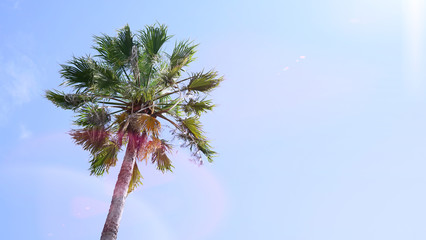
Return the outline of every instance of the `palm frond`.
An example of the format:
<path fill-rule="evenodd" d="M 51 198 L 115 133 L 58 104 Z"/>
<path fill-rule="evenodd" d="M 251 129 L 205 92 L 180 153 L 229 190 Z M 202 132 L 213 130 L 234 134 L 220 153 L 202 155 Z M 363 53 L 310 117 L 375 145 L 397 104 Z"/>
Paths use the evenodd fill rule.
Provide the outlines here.
<path fill-rule="evenodd" d="M 161 75 L 156 72 L 154 75 L 158 75 L 157 76 L 153 76 L 149 82 L 147 86 L 147 88 L 153 89 L 156 91 L 154 92 L 158 92 L 162 89 L 163 85 L 163 82 L 161 78 L 159 77 L 158 76 Z"/>
<path fill-rule="evenodd" d="M 170 68 L 172 69 L 176 69 L 180 70 L 182 67 L 186 66 L 194 60 L 193 56 L 196 52 L 196 48 L 199 44 L 194 44 L 193 41 L 187 40 L 183 40 L 185 41 L 180 41 L 176 43 L 172 53 L 170 57 Z"/>
<path fill-rule="evenodd" d="M 152 163 L 156 163 L 157 165 L 157 169 L 163 172 L 168 171 L 172 172 L 172 168 L 174 168 L 174 167 L 171 163 L 171 161 L 167 155 L 167 152 L 171 153 L 171 146 L 168 144 L 163 140 L 161 140 L 161 142 L 160 146 L 156 148 L 154 152 L 152 154 Z"/>
<path fill-rule="evenodd" d="M 132 49 L 134 45 L 133 38 L 132 34 L 128 25 L 123 28 L 118 30 L 118 37 L 112 37 L 105 34 L 98 36 L 94 36 L 95 45 L 92 47 L 98 52 L 98 56 L 114 68 L 114 70 L 118 70 L 122 68 L 128 64 L 130 60 Z"/>
<path fill-rule="evenodd" d="M 217 156 L 217 154 L 216 152 L 212 150 L 212 146 L 210 145 L 209 141 L 203 140 L 205 141 L 201 141 L 197 142 L 197 146 L 198 150 L 202 152 L 205 155 L 209 162 L 213 162 L 213 157 Z"/>
<path fill-rule="evenodd" d="M 114 127 L 115 125 L 114 131 L 119 132 L 125 132 L 124 126 L 125 126 L 126 121 L 128 117 L 128 113 L 126 112 L 124 112 L 120 114 L 114 116 L 115 118 L 114 123 Z"/>
<path fill-rule="evenodd" d="M 171 103 L 172 99 L 170 96 L 163 96 L 165 97 L 158 98 L 156 101 L 156 103 L 165 105 L 166 104 L 173 104 Z M 157 94 L 161 94 L 165 92 L 162 92 L 164 91 L 160 92 Z"/>
<path fill-rule="evenodd" d="M 154 114 L 154 116 L 158 116 L 160 114 L 165 113 L 174 117 L 176 117 L 180 118 L 184 116 L 183 112 L 181 108 L 181 104 L 178 103 L 182 100 L 180 99 L 175 99 L 173 100 L 169 100 L 168 102 L 164 101 L 163 102 L 165 103 L 158 103 L 156 106 L 156 111 Z"/>
<path fill-rule="evenodd" d="M 93 61 L 90 57 L 85 57 L 72 57 L 74 58 L 66 63 L 68 64 L 62 64 L 60 65 L 62 69 L 60 71 L 61 77 L 63 77 L 66 81 L 62 83 L 68 86 L 72 86 L 77 92 L 82 91 L 86 91 L 90 88 L 95 84 L 93 76 L 94 76 Z"/>
<path fill-rule="evenodd" d="M 190 147 L 190 150 L 196 152 L 194 153 L 196 156 L 198 151 L 202 152 L 207 158 L 209 162 L 213 162 L 213 157 L 217 154 L 212 149 L 211 145 L 207 139 L 204 135 L 204 133 L 201 128 L 202 126 L 197 117 L 191 117 L 184 119 L 180 119 L 180 129 L 184 131 L 176 135 L 185 142 L 184 146 Z"/>
<path fill-rule="evenodd" d="M 94 153 L 92 153 L 93 157 L 90 161 L 90 167 L 89 169 L 91 173 L 91 175 L 101 176 L 102 175 L 106 172 L 108 173 L 108 171 L 111 166 L 115 166 L 115 165 L 117 161 L 117 154 L 119 150 L 119 148 L 114 143 L 110 142 L 102 147 L 98 152 Z"/>
<path fill-rule="evenodd" d="M 158 25 L 160 26 L 153 25 L 155 26 L 146 26 L 144 30 L 140 31 L 139 39 L 143 49 L 147 56 L 150 62 L 154 62 L 155 61 L 160 50 L 164 43 L 172 37 L 167 35 L 167 26 L 163 25 Z"/>
<path fill-rule="evenodd" d="M 53 91 L 47 90 L 45 96 L 45 97 L 58 107 L 68 110 L 75 110 L 82 106 L 86 103 L 91 102 L 95 100 L 95 98 L 82 94 L 66 94 L 62 92 L 55 90 Z"/>
<path fill-rule="evenodd" d="M 77 92 L 86 92 L 88 91 L 95 92 L 95 88 L 99 93 L 113 93 L 117 92 L 120 86 L 121 82 L 119 72 L 114 69 L 109 65 L 95 62 L 90 56 L 85 57 L 75 57 L 70 61 L 66 64 L 61 65 L 62 69 L 60 71 L 61 75 L 66 81 L 61 84 L 74 87 Z"/>
<path fill-rule="evenodd" d="M 215 88 L 216 87 L 223 81 L 223 77 L 219 77 L 217 72 L 215 71 L 209 71 L 205 73 L 201 72 L 193 74 L 192 75 L 191 79 L 188 86 L 187 87 L 188 90 L 193 91 L 204 92 L 208 92 Z"/>
<path fill-rule="evenodd" d="M 135 100 L 143 102 L 148 102 L 153 100 L 156 92 L 154 87 L 145 87 L 136 91 L 135 95 L 134 96 Z"/>
<path fill-rule="evenodd" d="M 140 129 L 155 137 L 157 137 L 161 128 L 161 123 L 155 118 L 147 114 L 137 114 L 137 122 L 139 129 Z"/>
<path fill-rule="evenodd" d="M 94 44 L 93 49 L 97 50 L 98 54 L 94 56 L 99 57 L 107 63 L 112 66 L 117 70 L 123 67 L 127 60 L 118 50 L 115 44 L 116 42 L 115 38 L 104 34 L 100 36 L 94 36 L 95 46 Z"/>
<path fill-rule="evenodd" d="M 116 46 L 122 54 L 123 55 L 123 59 L 128 59 L 131 57 L 132 53 L 132 49 L 134 44 L 133 39 L 132 32 L 131 34 L 130 28 L 127 24 L 126 26 L 119 30 L 118 31 L 118 36 L 116 40 Z"/>
<path fill-rule="evenodd" d="M 115 94 L 120 91 L 121 86 L 122 82 L 119 75 L 117 75 L 117 72 L 108 65 L 104 64 L 98 64 L 94 63 L 93 66 L 94 69 L 93 82 L 96 86 L 97 90 L 99 90 L 99 93 L 106 94 Z"/>
<path fill-rule="evenodd" d="M 152 154 L 157 148 L 161 147 L 161 140 L 155 137 L 152 137 L 151 140 L 146 143 L 142 148 L 138 149 L 138 159 L 139 161 L 148 160 L 148 156 Z"/>
<path fill-rule="evenodd" d="M 69 133 L 74 140 L 75 143 L 82 146 L 84 150 L 90 151 L 93 154 L 100 151 L 106 143 L 108 140 L 109 136 L 109 132 L 102 128 L 92 128 L 88 129 L 83 129 L 73 130 Z"/>
<path fill-rule="evenodd" d="M 208 112 L 206 111 L 211 111 L 215 105 L 214 104 L 213 105 L 211 100 L 203 100 L 199 101 L 192 99 L 191 99 L 185 103 L 182 108 L 184 112 L 188 114 L 188 115 L 193 114 L 199 116 L 203 113 Z"/>
<path fill-rule="evenodd" d="M 143 178 L 138 168 L 138 166 L 136 162 L 134 164 L 131 180 L 129 184 L 128 194 L 134 190 L 140 185 L 142 185 L 142 181 L 141 181 Z"/>
<path fill-rule="evenodd" d="M 198 118 L 199 117 L 189 117 L 185 119 L 181 119 L 180 121 L 182 129 L 183 129 L 187 130 L 187 134 L 189 134 L 193 137 L 198 140 L 205 140 L 204 133 L 201 128 L 202 128 L 202 126 Z"/>
<path fill-rule="evenodd" d="M 143 52 L 139 54 L 138 62 L 138 66 L 140 74 L 140 78 L 142 86 L 147 86 L 151 77 L 151 75 L 153 71 L 153 65 L 148 54 L 149 53 Z"/>
<path fill-rule="evenodd" d="M 169 59 L 169 66 L 168 70 L 162 76 L 163 82 L 167 84 L 173 83 L 175 79 L 179 77 L 183 68 L 195 59 L 193 57 L 196 52 L 196 48 L 199 44 L 193 44 L 193 42 L 188 40 L 184 41 L 176 42 L 172 54 L 168 55 Z"/>
<path fill-rule="evenodd" d="M 99 107 L 98 105 L 87 105 L 86 107 L 79 110 L 78 113 L 77 118 L 74 122 L 74 124 L 84 127 L 90 127 L 88 128 L 97 127 L 104 127 L 111 119 L 111 117 L 107 109 L 103 107 Z"/>

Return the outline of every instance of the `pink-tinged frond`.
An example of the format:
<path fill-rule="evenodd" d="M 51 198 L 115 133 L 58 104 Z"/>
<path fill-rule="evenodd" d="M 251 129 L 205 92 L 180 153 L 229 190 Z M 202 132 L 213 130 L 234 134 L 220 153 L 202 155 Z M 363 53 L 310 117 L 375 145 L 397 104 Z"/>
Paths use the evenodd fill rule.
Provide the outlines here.
<path fill-rule="evenodd" d="M 76 144 L 81 145 L 82 145 L 83 149 L 86 150 L 90 151 L 92 153 L 98 152 L 104 145 L 107 142 L 110 135 L 108 131 L 107 131 L 103 128 L 92 128 L 90 129 L 83 129 L 73 130 L 69 133 L 74 140 Z"/>

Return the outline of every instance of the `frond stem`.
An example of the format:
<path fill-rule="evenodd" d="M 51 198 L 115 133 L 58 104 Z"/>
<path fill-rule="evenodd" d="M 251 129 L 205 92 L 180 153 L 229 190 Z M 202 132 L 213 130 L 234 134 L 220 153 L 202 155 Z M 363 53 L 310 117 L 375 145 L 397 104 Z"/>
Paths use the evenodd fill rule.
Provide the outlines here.
<path fill-rule="evenodd" d="M 128 79 L 128 80 L 130 84 L 131 80 L 125 69 L 123 67 L 123 72 L 124 72 L 127 79 Z"/>
<path fill-rule="evenodd" d="M 120 110 L 110 113 L 110 115 L 112 115 L 123 111 L 126 109 L 120 109 Z"/>
<path fill-rule="evenodd" d="M 153 101 L 155 101 L 159 99 L 175 93 L 181 92 L 181 89 L 182 91 L 187 89 L 184 89 L 186 88 L 180 89 L 178 87 L 178 90 L 172 92 L 166 93 L 157 97 L 152 100 Z"/>
<path fill-rule="evenodd" d="M 179 130 L 182 131 L 182 130 L 179 125 L 174 122 L 163 115 L 161 114 L 160 114 L 157 116 L 169 122 L 173 125 Z"/>
<path fill-rule="evenodd" d="M 178 84 L 185 81 L 189 80 L 193 78 L 193 76 L 177 81 L 176 84 Z"/>
<path fill-rule="evenodd" d="M 153 114 L 155 115 L 159 114 L 170 111 L 171 110 L 177 106 L 183 99 L 182 97 L 182 93 L 179 88 L 178 85 L 177 87 L 179 94 L 179 100 L 177 101 L 176 102 L 173 106 L 167 109 L 162 110 L 156 113 Z"/>
<path fill-rule="evenodd" d="M 148 106 L 137 111 L 136 113 L 138 113 L 144 110 L 149 109 L 149 108 L 154 106 L 155 105 L 152 105 Z"/>
<path fill-rule="evenodd" d="M 108 104 L 113 105 L 117 105 L 117 107 L 127 106 L 127 104 L 121 103 L 109 102 L 99 101 L 99 103 Z"/>

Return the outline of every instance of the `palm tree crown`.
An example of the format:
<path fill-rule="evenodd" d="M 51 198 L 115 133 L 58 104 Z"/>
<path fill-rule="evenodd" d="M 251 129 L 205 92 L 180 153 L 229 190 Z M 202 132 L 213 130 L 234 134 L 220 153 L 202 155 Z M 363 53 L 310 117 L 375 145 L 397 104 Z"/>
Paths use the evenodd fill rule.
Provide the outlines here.
<path fill-rule="evenodd" d="M 173 166 L 168 155 L 173 147 L 169 142 L 160 137 L 162 125 L 167 125 L 172 128 L 171 134 L 184 142 L 184 146 L 189 147 L 193 154 L 200 159 L 202 153 L 210 163 L 215 154 L 203 133 L 199 119 L 200 115 L 215 107 L 207 97 L 209 92 L 218 86 L 223 79 L 215 70 L 190 73 L 184 69 L 194 60 L 197 45 L 188 40 L 176 42 L 171 53 L 163 52 L 164 44 L 172 37 L 167 34 L 167 26 L 156 24 L 135 33 L 131 32 L 128 25 L 118 31 L 117 36 L 100 35 L 94 37 L 95 43 L 93 47 L 97 54 L 93 56 L 74 57 L 61 67 L 60 73 L 64 81 L 60 84 L 71 88 L 70 94 L 56 90 L 46 91 L 46 97 L 58 107 L 76 112 L 75 123 L 79 128 L 70 133 L 76 144 L 80 145 L 91 154 L 90 169 L 91 175 L 101 176 L 117 163 L 117 154 L 123 145 L 133 143 L 138 161 L 149 160 L 161 171 L 171 171 Z M 128 190 L 130 193 L 141 181 L 141 176 L 135 160 L 132 175 Z"/>

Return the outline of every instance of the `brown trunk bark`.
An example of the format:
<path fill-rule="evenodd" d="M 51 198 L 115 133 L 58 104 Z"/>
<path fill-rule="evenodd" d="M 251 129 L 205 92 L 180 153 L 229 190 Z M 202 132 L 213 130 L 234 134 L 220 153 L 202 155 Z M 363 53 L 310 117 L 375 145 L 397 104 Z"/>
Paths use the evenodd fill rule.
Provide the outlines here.
<path fill-rule="evenodd" d="M 100 240 L 116 240 L 118 232 L 120 222 L 124 207 L 124 205 L 127 195 L 130 181 L 132 176 L 134 165 L 136 160 L 137 152 L 138 141 L 145 141 L 146 136 L 144 133 L 141 139 L 134 135 L 129 133 L 129 139 L 126 151 L 120 171 L 118 177 L 114 190 L 112 199 L 108 215 L 101 236 Z"/>

